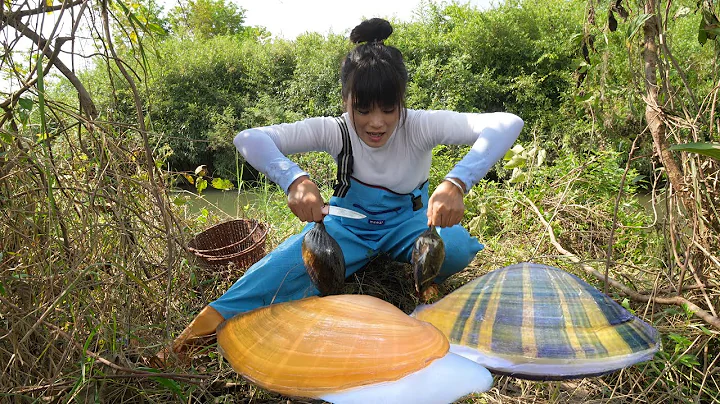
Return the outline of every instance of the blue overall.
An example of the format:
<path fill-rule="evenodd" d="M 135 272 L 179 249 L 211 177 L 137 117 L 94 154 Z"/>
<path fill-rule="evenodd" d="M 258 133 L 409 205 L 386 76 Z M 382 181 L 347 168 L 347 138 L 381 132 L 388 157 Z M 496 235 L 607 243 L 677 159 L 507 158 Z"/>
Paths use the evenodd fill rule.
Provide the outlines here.
<path fill-rule="evenodd" d="M 410 194 L 398 194 L 384 188 L 367 185 L 350 177 L 350 186 L 344 197 L 333 196 L 329 204 L 356 210 L 368 216 L 364 219 L 351 219 L 326 215 L 324 221 L 327 231 L 339 244 L 344 255 L 346 266 L 346 278 L 368 263 L 370 259 L 381 253 L 387 253 L 396 261 L 409 262 L 414 242 L 427 227 L 428 181 Z M 301 253 L 301 245 L 304 234 L 315 225 L 310 222 L 301 233 L 290 237 L 252 267 L 228 290 L 220 298 L 209 304 L 227 319 L 240 313 L 273 303 L 285 302 L 319 294 L 306 272 Z M 446 257 L 436 281 L 441 282 L 451 275 L 464 269 L 484 246 L 459 225 L 437 229 L 445 244 Z"/>

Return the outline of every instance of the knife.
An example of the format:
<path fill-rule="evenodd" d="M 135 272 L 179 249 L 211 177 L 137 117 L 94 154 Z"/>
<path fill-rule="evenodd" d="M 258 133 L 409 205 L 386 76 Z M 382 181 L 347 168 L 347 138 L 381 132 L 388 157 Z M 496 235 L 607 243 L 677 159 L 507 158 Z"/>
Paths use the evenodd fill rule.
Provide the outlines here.
<path fill-rule="evenodd" d="M 331 215 L 344 217 L 354 219 L 361 219 L 366 218 L 366 215 L 352 210 L 340 207 L 329 205 L 324 205 L 321 212 L 325 215 Z"/>

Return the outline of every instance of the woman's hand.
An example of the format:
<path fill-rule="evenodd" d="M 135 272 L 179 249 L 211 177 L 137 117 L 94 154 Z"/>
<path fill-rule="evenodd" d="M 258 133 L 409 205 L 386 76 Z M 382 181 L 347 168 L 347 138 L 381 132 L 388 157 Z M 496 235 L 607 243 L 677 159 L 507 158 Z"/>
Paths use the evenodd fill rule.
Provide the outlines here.
<path fill-rule="evenodd" d="M 429 204 L 427 212 L 428 220 L 428 226 L 449 227 L 460 223 L 463 217 L 465 208 L 463 200 L 464 192 L 452 183 L 446 180 L 439 184 L 429 199 Z M 457 182 L 464 188 L 467 186 L 461 181 L 456 179 Z"/>
<path fill-rule="evenodd" d="M 301 221 L 308 222 L 318 222 L 322 221 L 324 216 L 321 211 L 324 205 L 324 201 L 316 184 L 307 176 L 301 176 L 294 181 L 288 188 L 288 205 L 291 210 Z"/>

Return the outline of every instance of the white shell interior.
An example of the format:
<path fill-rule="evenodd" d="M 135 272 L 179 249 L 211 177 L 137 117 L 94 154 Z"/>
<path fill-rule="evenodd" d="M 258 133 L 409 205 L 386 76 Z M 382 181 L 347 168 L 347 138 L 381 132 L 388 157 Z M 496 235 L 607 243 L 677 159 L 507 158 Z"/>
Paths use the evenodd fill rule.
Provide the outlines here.
<path fill-rule="evenodd" d="M 436 360 L 426 367 L 394 382 L 385 382 L 356 388 L 322 396 L 321 399 L 335 404 L 399 403 L 428 404 L 444 404 L 453 402 L 467 394 L 484 392 L 492 388 L 493 378 L 489 371 L 477 363 L 456 354 L 449 353 L 443 357 Z"/>
<path fill-rule="evenodd" d="M 450 344 L 450 351 L 496 371 L 506 374 L 520 374 L 530 376 L 536 376 L 540 378 L 549 376 L 567 378 L 579 377 L 590 374 L 600 374 L 620 369 L 634 364 L 652 359 L 656 351 L 656 347 L 647 350 L 633 353 L 628 355 L 598 359 L 569 359 L 561 362 L 555 359 L 545 361 L 539 360 L 517 363 L 507 359 L 495 356 L 488 356 L 474 349 L 462 345 Z"/>

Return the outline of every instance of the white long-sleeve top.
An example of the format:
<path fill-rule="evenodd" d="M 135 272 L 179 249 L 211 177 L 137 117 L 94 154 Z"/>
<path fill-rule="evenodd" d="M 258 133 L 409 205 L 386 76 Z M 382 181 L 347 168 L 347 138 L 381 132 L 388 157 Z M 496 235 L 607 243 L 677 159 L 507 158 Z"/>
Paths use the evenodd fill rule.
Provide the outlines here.
<path fill-rule="evenodd" d="M 440 144 L 472 145 L 471 151 L 445 176 L 459 179 L 465 183 L 468 190 L 487 174 L 491 167 L 506 153 L 516 140 L 524 124 L 520 118 L 510 113 L 461 113 L 450 111 L 408 110 L 405 122 L 400 121 L 386 144 L 378 148 L 369 147 L 357 135 L 347 112 L 342 115 L 348 126 L 354 159 L 353 177 L 367 184 L 384 187 L 397 193 L 409 193 L 428 179 L 433 148 Z M 308 174 L 295 163 L 288 159 L 286 155 L 311 151 L 324 151 L 330 153 L 336 161 L 343 145 L 341 131 L 335 119 L 331 117 L 316 117 L 288 124 L 282 124 L 244 130 L 234 138 L 235 146 L 250 164 L 280 186 L 287 194 L 289 185 L 297 178 Z"/>

